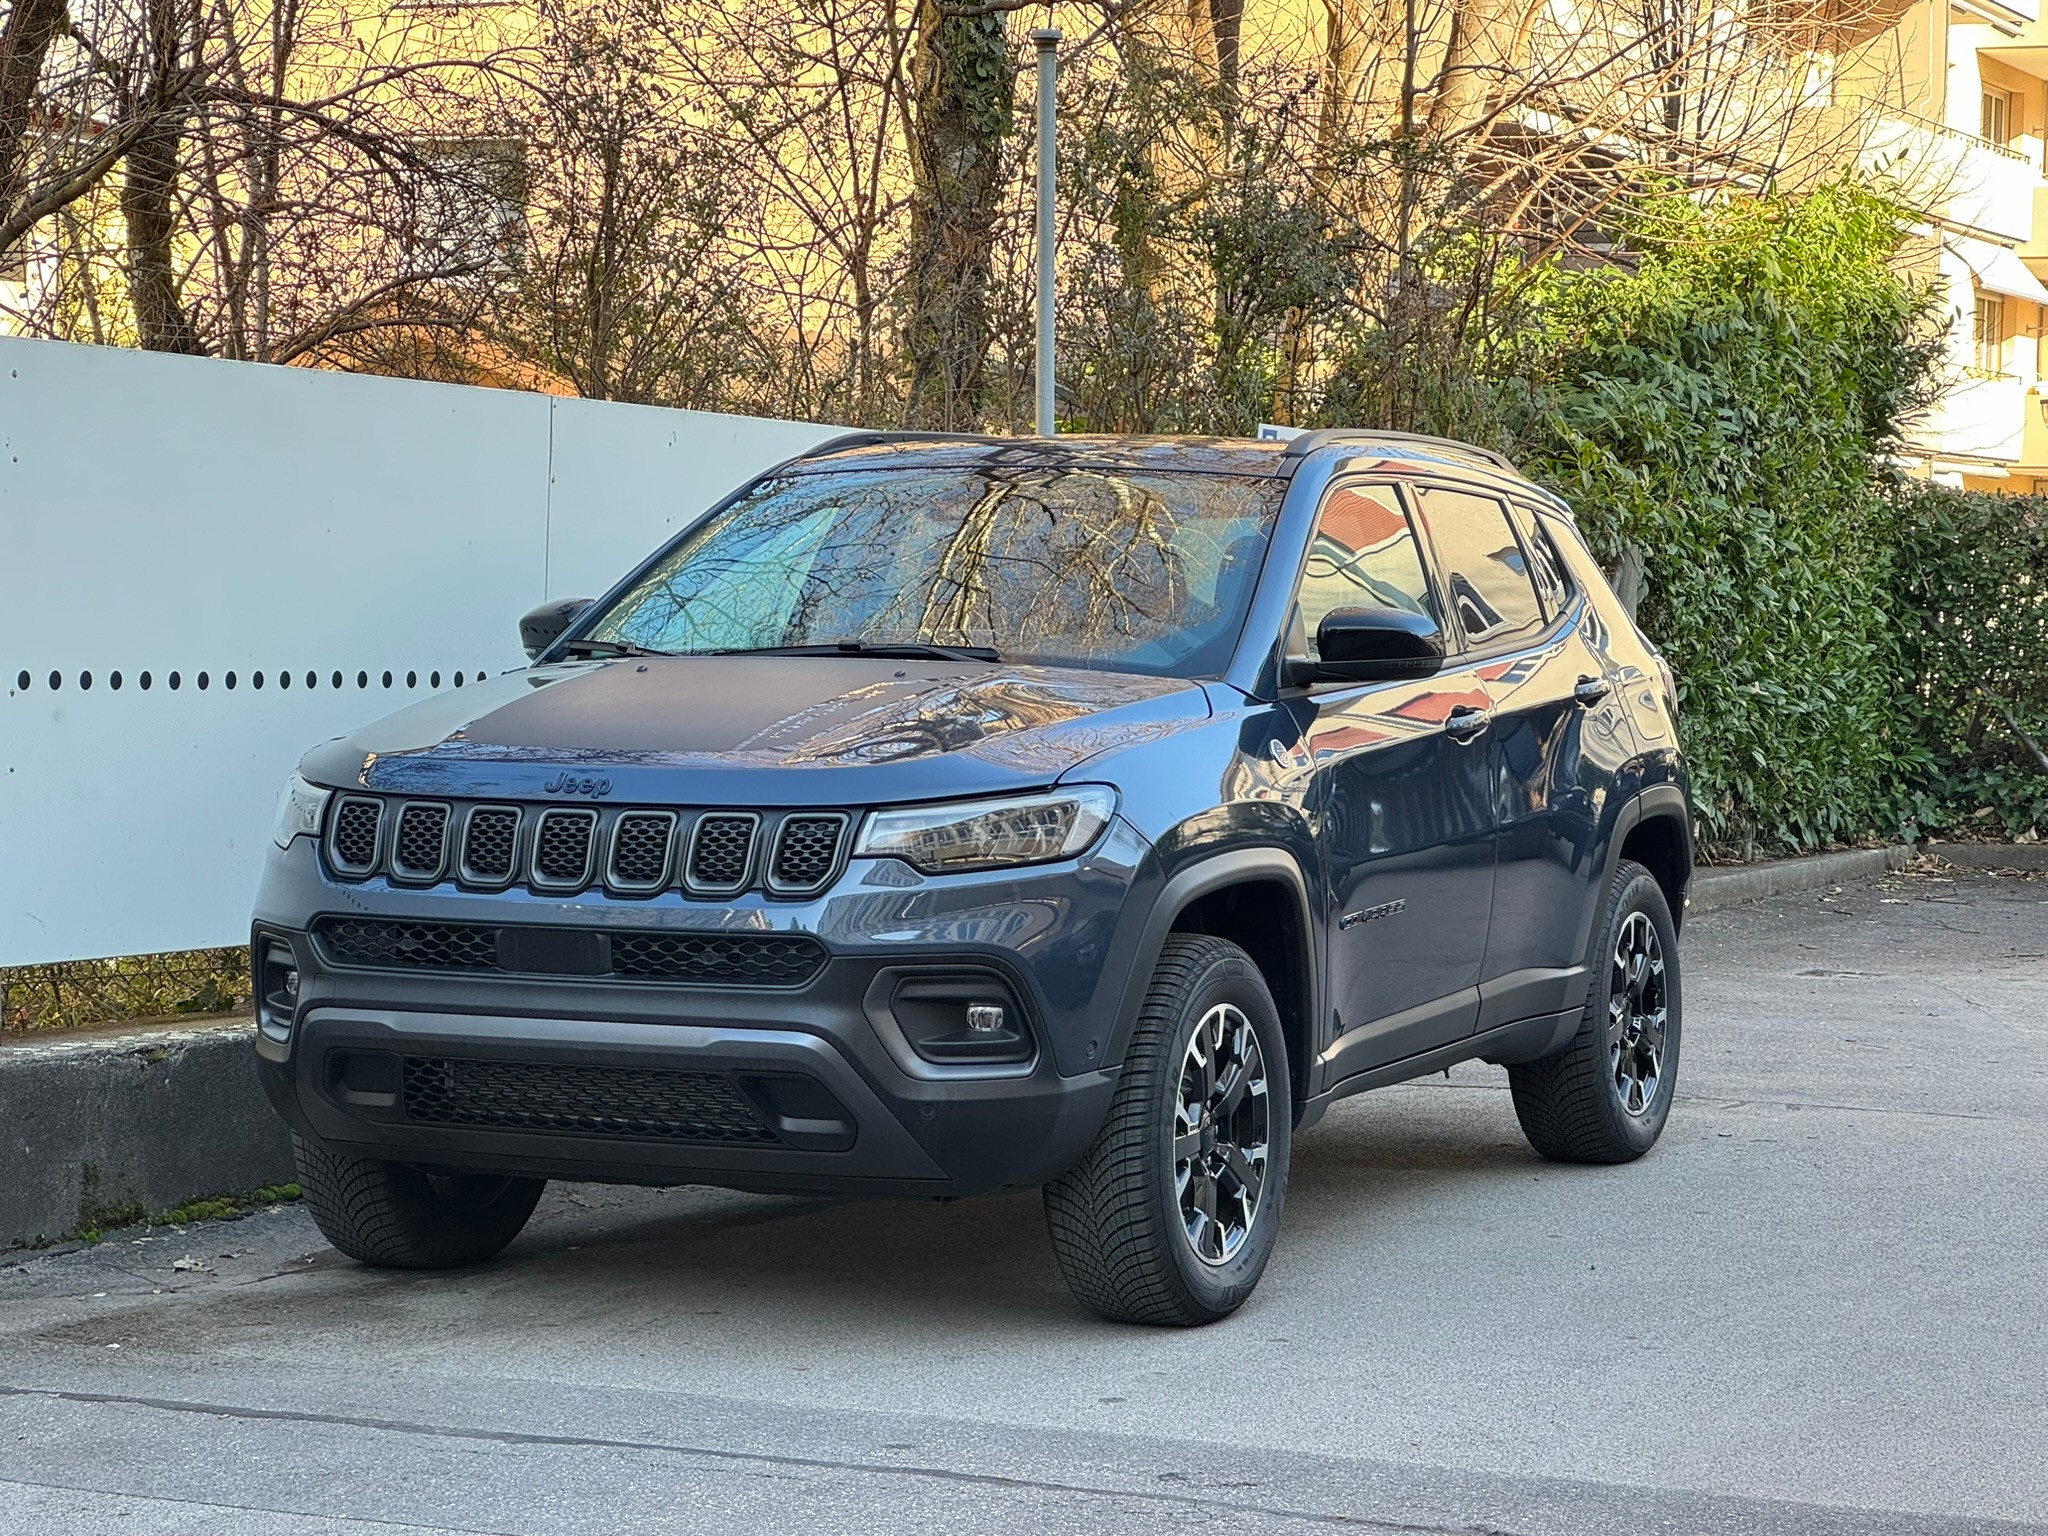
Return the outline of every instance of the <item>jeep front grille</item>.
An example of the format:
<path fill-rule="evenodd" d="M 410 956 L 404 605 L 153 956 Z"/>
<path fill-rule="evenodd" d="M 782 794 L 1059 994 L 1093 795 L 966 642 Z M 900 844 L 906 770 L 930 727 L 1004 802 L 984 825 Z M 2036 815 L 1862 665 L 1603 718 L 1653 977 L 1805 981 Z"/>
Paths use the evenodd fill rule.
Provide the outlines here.
<path fill-rule="evenodd" d="M 615 889 L 633 891 L 658 890 L 666 881 L 675 820 L 675 813 L 636 811 L 620 814 L 613 827 L 607 880 Z"/>
<path fill-rule="evenodd" d="M 721 1073 L 437 1057 L 405 1057 L 402 1069 L 402 1103 L 405 1116 L 416 1121 L 627 1138 L 772 1144 L 782 1140 L 748 1099 Z"/>
<path fill-rule="evenodd" d="M 445 861 L 446 830 L 451 809 L 443 803 L 416 802 L 405 804 L 399 813 L 390 862 L 394 877 L 407 881 L 432 883 L 441 875 Z"/>
<path fill-rule="evenodd" d="M 316 920 L 311 930 L 325 960 L 334 967 L 412 970 L 751 987 L 797 988 L 814 979 L 827 961 L 820 942 L 804 934 L 747 932 L 664 932 L 397 920 L 329 915 Z"/>
<path fill-rule="evenodd" d="M 332 814 L 327 847 L 330 862 L 338 872 L 358 876 L 370 874 L 377 868 L 383 807 L 381 800 L 351 795 L 339 801 Z"/>
<path fill-rule="evenodd" d="M 640 807 L 537 806 L 380 797 L 353 792 L 336 798 L 322 844 L 330 873 L 354 882 L 382 874 L 398 883 L 422 886 L 451 880 L 472 889 L 499 890 L 518 883 L 550 896 L 576 894 L 597 885 L 619 897 L 650 897 L 675 890 L 696 898 L 732 897 L 754 889 L 785 899 L 811 896 L 824 889 L 844 866 L 853 820 L 847 812 L 709 810 L 696 812 Z"/>
<path fill-rule="evenodd" d="M 548 890 L 579 890 L 589 884 L 592 871 L 592 855 L 598 815 L 592 810 L 551 808 L 540 813 L 532 866 L 533 884 Z"/>
<path fill-rule="evenodd" d="M 736 892 L 746 887 L 759 817 L 749 814 L 713 814 L 700 817 L 693 832 L 686 882 L 694 891 L 705 894 Z"/>
<path fill-rule="evenodd" d="M 789 894 L 807 893 L 823 886 L 835 872 L 848 817 L 834 813 L 821 815 L 793 815 L 784 818 L 777 832 L 769 885 L 771 890 Z"/>
<path fill-rule="evenodd" d="M 516 865 L 520 812 L 512 807 L 480 806 L 471 810 L 466 823 L 459 875 L 465 882 L 483 885 L 501 884 L 510 881 Z"/>

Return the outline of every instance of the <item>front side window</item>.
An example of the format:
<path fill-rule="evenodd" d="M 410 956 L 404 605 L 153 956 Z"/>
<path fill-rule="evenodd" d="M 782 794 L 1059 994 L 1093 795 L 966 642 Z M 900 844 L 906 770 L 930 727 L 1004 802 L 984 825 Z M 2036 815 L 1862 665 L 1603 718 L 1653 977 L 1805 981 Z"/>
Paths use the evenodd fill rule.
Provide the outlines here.
<path fill-rule="evenodd" d="M 1491 497 L 1432 486 L 1421 493 L 1422 511 L 1468 646 L 1477 649 L 1490 649 L 1539 633 L 1545 622 L 1522 547 L 1508 521 L 1502 503 Z"/>
<path fill-rule="evenodd" d="M 988 464 L 964 467 L 846 469 L 785 475 L 762 483 L 690 532 L 587 631 L 591 638 L 673 653 L 754 651 L 855 641 L 870 647 L 911 644 L 993 648 L 1007 659 L 1186 677 L 1220 676 L 1237 643 L 1284 489 L 1279 480 L 1245 476 Z"/>
<path fill-rule="evenodd" d="M 1418 545 L 1397 491 L 1389 486 L 1347 485 L 1335 488 L 1323 503 L 1299 588 L 1298 601 L 1310 657 L 1318 657 L 1316 634 L 1322 619 L 1334 609 L 1358 607 L 1397 608 L 1442 621 L 1425 576 Z"/>

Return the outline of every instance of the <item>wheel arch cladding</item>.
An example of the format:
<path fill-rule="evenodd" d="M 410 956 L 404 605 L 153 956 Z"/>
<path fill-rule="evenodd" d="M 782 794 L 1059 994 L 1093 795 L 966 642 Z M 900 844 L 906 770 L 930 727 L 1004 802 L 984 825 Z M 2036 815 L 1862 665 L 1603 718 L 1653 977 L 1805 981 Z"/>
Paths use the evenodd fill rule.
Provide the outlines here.
<path fill-rule="evenodd" d="M 1675 928 L 1682 925 L 1684 898 L 1692 873 L 1692 855 L 1682 799 L 1674 795 L 1645 795 L 1640 815 L 1627 829 L 1620 842 L 1617 859 L 1634 861 L 1650 871 L 1663 891 Z"/>
<path fill-rule="evenodd" d="M 1296 1105 L 1306 1097 L 1310 1063 L 1316 1058 L 1310 1042 L 1315 1022 L 1315 953 L 1309 939 L 1309 911 L 1302 886 L 1278 870 L 1251 866 L 1222 874 L 1220 883 L 1204 883 L 1177 906 L 1166 934 L 1201 934 L 1230 940 L 1249 955 L 1272 992 L 1288 1057 L 1288 1077 Z"/>

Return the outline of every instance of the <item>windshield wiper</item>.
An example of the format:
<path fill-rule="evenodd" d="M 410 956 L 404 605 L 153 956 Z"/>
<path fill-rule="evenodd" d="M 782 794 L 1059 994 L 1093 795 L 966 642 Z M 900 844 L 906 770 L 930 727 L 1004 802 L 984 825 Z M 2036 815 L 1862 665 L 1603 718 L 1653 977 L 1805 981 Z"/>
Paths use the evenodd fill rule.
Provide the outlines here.
<path fill-rule="evenodd" d="M 951 646 L 911 641 L 889 641 L 865 642 L 855 638 L 822 644 L 723 648 L 691 654 L 717 655 L 856 656 L 889 659 L 930 659 L 994 663 L 1002 660 L 1000 652 L 992 647 L 970 646 Z"/>
<path fill-rule="evenodd" d="M 670 656 L 677 653 L 644 648 L 629 642 L 584 637 L 569 640 L 563 643 L 563 653 L 613 657 Z"/>

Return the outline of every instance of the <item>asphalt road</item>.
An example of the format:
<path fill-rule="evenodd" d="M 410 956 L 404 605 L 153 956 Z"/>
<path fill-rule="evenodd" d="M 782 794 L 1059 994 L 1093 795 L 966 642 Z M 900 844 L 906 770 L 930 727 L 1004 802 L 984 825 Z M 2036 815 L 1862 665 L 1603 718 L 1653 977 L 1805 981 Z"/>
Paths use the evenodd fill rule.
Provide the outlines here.
<path fill-rule="evenodd" d="M 1686 941 L 1688 1009 L 1679 1102 L 1660 1148 L 1632 1168 L 1584 1171 L 1542 1165 L 1522 1143 L 1499 1071 L 1477 1067 L 1350 1101 L 1299 1144 L 1281 1248 L 1255 1300 L 1225 1325 L 1186 1334 L 1112 1327 L 1079 1312 L 1058 1285 L 1035 1194 L 937 1206 L 555 1187 L 524 1237 L 490 1267 L 441 1278 L 366 1271 L 328 1251 L 299 1209 L 140 1235 L 0 1267 L 0 1531 L 10 1533 L 795 1532 L 1477 1531 L 1515 1533 L 2048 1531 L 2048 879 L 1905 877 L 1698 918 Z"/>

